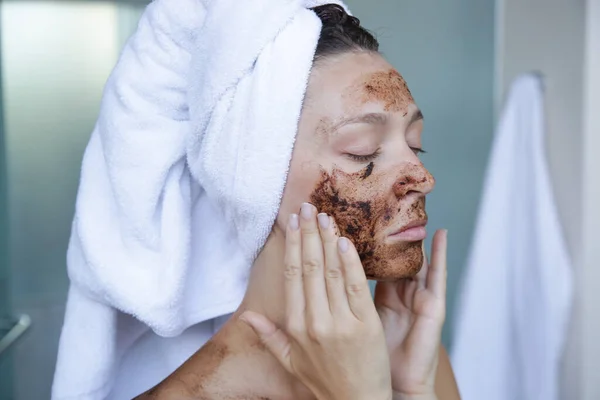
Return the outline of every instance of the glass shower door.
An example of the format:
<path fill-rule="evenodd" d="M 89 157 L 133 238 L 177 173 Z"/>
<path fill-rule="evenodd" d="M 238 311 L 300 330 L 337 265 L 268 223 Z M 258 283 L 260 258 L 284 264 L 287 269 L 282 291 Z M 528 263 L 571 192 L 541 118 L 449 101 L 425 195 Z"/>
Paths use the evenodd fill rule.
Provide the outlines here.
<path fill-rule="evenodd" d="M 0 400 L 45 400 L 49 398 L 68 287 L 66 268 L 66 253 L 78 184 L 82 156 L 98 114 L 103 87 L 125 41 L 134 29 L 147 1 L 53 1 L 5 0 L 0 3 L 0 49 L 3 128 L 0 152 L 0 316 L 27 315 L 31 317 L 31 327 L 0 356 Z M 13 317 L 5 326 L 13 326 L 19 320 Z M 26 326 L 27 317 L 21 322 Z"/>
<path fill-rule="evenodd" d="M 8 264 L 7 248 L 8 246 L 7 196 L 6 189 L 6 162 L 4 148 L 4 134 L 2 112 L 2 98 L 0 95 L 0 341 L 9 333 L 11 328 L 10 317 L 9 296 L 8 291 L 9 287 Z M 11 362 L 8 352 L 0 353 L 0 399 L 8 398 L 12 388 Z"/>

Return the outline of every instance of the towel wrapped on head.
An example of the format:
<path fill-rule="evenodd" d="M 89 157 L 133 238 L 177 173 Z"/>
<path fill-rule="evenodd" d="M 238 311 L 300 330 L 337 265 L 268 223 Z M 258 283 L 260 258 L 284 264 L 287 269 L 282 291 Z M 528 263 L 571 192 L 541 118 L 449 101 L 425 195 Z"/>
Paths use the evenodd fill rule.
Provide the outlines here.
<path fill-rule="evenodd" d="M 52 397 L 100 398 L 107 393 L 120 359 L 141 332 L 123 332 L 118 323 L 120 313 L 130 314 L 161 336 L 175 336 L 194 324 L 234 311 L 244 295 L 250 266 L 266 240 L 278 211 L 286 179 L 305 92 L 322 23 L 309 8 L 339 1 L 263 0 L 156 0 L 148 6 L 134 35 L 129 40 L 105 88 L 99 117 L 85 153 L 67 261 L 71 284 Z"/>

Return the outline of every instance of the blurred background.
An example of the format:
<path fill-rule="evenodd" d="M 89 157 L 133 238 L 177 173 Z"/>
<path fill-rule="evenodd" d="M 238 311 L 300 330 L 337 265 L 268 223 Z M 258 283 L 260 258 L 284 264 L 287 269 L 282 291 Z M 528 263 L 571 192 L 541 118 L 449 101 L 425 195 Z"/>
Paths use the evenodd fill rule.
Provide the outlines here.
<path fill-rule="evenodd" d="M 451 349 L 455 301 L 472 236 L 494 130 L 507 88 L 517 75 L 534 70 L 543 73 L 546 93 L 547 149 L 555 194 L 575 273 L 576 311 L 573 317 L 561 388 L 565 399 L 600 399 L 600 343 L 600 326 L 595 304 L 600 303 L 600 277 L 593 257 L 599 223 L 600 181 L 594 171 L 600 171 L 598 128 L 599 93 L 588 90 L 599 81 L 600 2 L 596 0 L 372 0 L 368 1 L 346 0 L 355 15 L 379 37 L 384 55 L 405 76 L 426 119 L 424 137 L 425 163 L 437 179 L 437 188 L 428 201 L 431 228 L 448 227 L 450 234 L 449 273 L 449 309 L 443 341 Z M 143 1 L 51 1 L 5 0 L 0 3 L 0 309 L 2 335 L 20 322 L 23 334 L 0 354 L 0 399 L 35 400 L 49 398 L 68 285 L 65 257 L 83 153 L 96 119 L 105 82 L 147 2 Z"/>

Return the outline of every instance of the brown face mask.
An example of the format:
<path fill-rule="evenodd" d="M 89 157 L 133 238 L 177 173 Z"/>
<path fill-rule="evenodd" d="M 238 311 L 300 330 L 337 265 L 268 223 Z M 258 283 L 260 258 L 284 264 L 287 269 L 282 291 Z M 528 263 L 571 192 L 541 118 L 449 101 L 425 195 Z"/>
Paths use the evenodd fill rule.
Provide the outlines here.
<path fill-rule="evenodd" d="M 405 80 L 396 70 L 392 70 L 376 72 L 360 78 L 360 79 L 348 88 L 343 95 L 348 110 L 358 108 L 367 103 L 382 103 L 385 112 L 401 112 L 405 117 L 407 114 L 407 109 L 410 104 L 415 102 Z"/>
<path fill-rule="evenodd" d="M 310 198 L 311 202 L 319 211 L 332 216 L 336 222 L 341 235 L 350 239 L 356 247 L 368 278 L 378 280 L 395 280 L 411 277 L 417 274 L 423 263 L 422 242 L 386 242 L 387 234 L 413 221 L 427 219 L 424 196 L 411 196 L 415 201 L 409 202 L 405 196 L 410 192 L 419 192 L 419 186 L 430 182 L 434 179 L 423 166 L 410 163 L 405 164 L 391 171 L 380 172 L 376 171 L 373 162 L 361 171 L 349 174 L 335 168 L 331 173 L 322 170 L 320 180 Z"/>

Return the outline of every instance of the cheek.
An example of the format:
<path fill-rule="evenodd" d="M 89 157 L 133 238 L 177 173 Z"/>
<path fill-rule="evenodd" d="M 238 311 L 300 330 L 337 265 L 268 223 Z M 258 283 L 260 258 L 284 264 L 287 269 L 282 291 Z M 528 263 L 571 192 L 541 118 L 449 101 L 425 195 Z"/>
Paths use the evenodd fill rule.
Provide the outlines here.
<path fill-rule="evenodd" d="M 290 213 L 298 213 L 302 203 L 310 201 L 310 195 L 314 188 L 320 176 L 320 169 L 319 164 L 309 160 L 301 159 L 296 158 L 292 160 L 285 187 L 280 208 L 277 218 L 277 225 L 283 230 L 285 230 Z"/>

